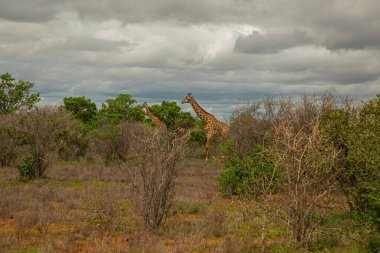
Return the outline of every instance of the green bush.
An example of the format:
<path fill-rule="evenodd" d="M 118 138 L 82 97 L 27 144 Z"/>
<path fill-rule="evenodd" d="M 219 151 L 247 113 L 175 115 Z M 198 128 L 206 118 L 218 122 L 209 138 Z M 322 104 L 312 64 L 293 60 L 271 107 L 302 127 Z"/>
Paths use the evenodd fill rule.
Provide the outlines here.
<path fill-rule="evenodd" d="M 176 129 L 180 128 L 189 129 L 194 127 L 196 123 L 195 119 L 192 116 L 189 112 L 184 112 L 182 111 L 180 105 L 179 107 L 175 101 L 162 101 L 162 103 L 161 104 L 153 105 L 150 107 L 152 113 L 158 117 L 169 129 Z"/>
<path fill-rule="evenodd" d="M 376 98 L 365 103 L 362 108 L 353 110 L 341 109 L 327 110 L 322 117 L 322 130 L 326 136 L 335 146 L 341 150 L 339 163 L 337 163 L 337 168 L 340 172 L 337 179 L 343 192 L 347 195 L 352 213 L 355 220 L 361 222 L 370 229 L 367 246 L 370 252 L 379 252 L 380 242 L 379 234 L 380 230 L 380 94 Z"/>
<path fill-rule="evenodd" d="M 235 155 L 228 158 L 225 164 L 225 168 L 217 179 L 220 186 L 222 195 L 225 196 L 229 196 L 239 194 L 247 197 L 260 195 L 264 192 L 271 192 L 276 189 L 276 185 L 279 180 L 279 175 L 275 170 L 271 154 L 266 151 L 261 145 L 255 144 L 250 154 L 242 158 Z"/>
<path fill-rule="evenodd" d="M 35 174 L 34 165 L 34 160 L 32 156 L 28 156 L 30 157 L 25 158 L 22 164 L 18 166 L 18 169 L 21 177 L 27 179 L 31 179 L 33 178 Z"/>
<path fill-rule="evenodd" d="M 206 132 L 204 130 L 198 129 L 192 132 L 191 131 L 191 136 L 189 142 L 192 144 L 205 145 L 207 139 L 206 136 Z"/>
<path fill-rule="evenodd" d="M 367 251 L 372 253 L 376 253 L 380 252 L 380 236 L 377 234 L 373 234 L 375 235 L 370 235 L 368 239 L 367 240 L 367 248 L 366 246 Z"/>
<path fill-rule="evenodd" d="M 363 182 L 350 188 L 350 192 L 353 197 L 355 202 L 355 206 L 353 212 L 356 218 L 361 220 L 365 220 L 369 224 L 379 231 L 380 229 L 380 184 L 379 180 L 374 182 Z"/>

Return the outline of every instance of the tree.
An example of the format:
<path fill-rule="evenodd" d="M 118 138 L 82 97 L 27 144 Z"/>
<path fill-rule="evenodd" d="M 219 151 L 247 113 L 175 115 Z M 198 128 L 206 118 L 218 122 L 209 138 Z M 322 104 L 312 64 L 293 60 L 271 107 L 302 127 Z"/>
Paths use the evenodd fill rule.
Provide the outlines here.
<path fill-rule="evenodd" d="M 133 106 L 136 102 L 136 100 L 132 98 L 129 94 L 120 94 L 116 99 L 110 99 L 106 100 L 106 103 L 102 103 L 102 107 L 100 111 L 100 118 L 108 119 L 112 123 L 117 124 L 123 120 L 128 119 L 137 121 L 142 122 L 145 118 L 145 113 L 140 106 Z"/>
<path fill-rule="evenodd" d="M 34 105 L 40 101 L 39 93 L 32 93 L 31 90 L 34 86 L 34 83 L 28 81 L 24 81 L 20 80 L 17 82 L 9 73 L 5 73 L 0 76 L 1 81 L 0 86 L 0 114 L 8 114 L 19 109 L 25 108 L 26 109 L 31 109 Z"/>
<path fill-rule="evenodd" d="M 83 123 L 88 124 L 94 119 L 97 114 L 97 109 L 96 104 L 91 101 L 91 99 L 87 99 L 83 96 L 81 97 L 72 97 L 64 98 L 64 105 L 65 109 L 72 113 L 74 117 L 82 121 Z"/>
<path fill-rule="evenodd" d="M 18 140 L 19 144 L 23 146 L 26 151 L 26 157 L 23 164 L 19 168 L 21 176 L 29 179 L 40 178 L 45 176 L 47 170 L 58 156 L 59 151 L 66 145 L 67 145 L 71 135 L 76 134 L 78 123 L 74 120 L 73 120 L 71 115 L 61 108 L 50 107 L 36 109 L 30 112 L 22 112 L 16 115 L 14 122 L 15 135 Z"/>
<path fill-rule="evenodd" d="M 193 118 L 189 112 L 184 112 L 182 111 L 180 105 L 179 107 L 175 101 L 164 101 L 159 105 L 154 105 L 150 107 L 151 110 L 153 114 L 157 116 L 159 119 L 165 123 L 167 127 L 172 129 L 179 128 L 190 128 L 194 127 L 195 123 L 195 119 Z"/>

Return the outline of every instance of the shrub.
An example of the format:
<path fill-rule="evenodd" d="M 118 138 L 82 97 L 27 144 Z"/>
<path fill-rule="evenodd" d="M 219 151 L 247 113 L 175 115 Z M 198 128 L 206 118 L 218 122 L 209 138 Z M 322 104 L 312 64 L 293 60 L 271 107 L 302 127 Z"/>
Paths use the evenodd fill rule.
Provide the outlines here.
<path fill-rule="evenodd" d="M 238 108 L 233 114 L 231 126 L 232 147 L 225 148 L 231 157 L 227 159 L 225 169 L 218 179 L 224 195 L 235 194 L 242 194 L 250 196 L 260 196 L 256 199 L 258 205 L 268 217 L 283 217 L 291 229 L 293 242 L 302 247 L 309 246 L 313 238 L 313 234 L 322 218 L 315 219 L 317 210 L 323 208 L 318 204 L 324 196 L 336 191 L 336 180 L 339 169 L 334 168 L 338 160 L 339 149 L 326 140 L 320 129 L 320 118 L 323 112 L 336 106 L 333 98 L 328 94 L 320 98 L 309 98 L 305 96 L 295 102 L 290 99 L 278 98 L 280 99 L 267 98 L 261 103 Z M 273 194 L 276 191 L 281 192 L 281 198 Z"/>
<path fill-rule="evenodd" d="M 131 149 L 125 154 L 126 160 L 121 166 L 123 171 L 128 175 L 133 188 L 134 204 L 140 215 L 143 217 L 145 226 L 148 230 L 156 231 L 167 214 L 172 203 L 174 195 L 174 187 L 178 162 L 182 156 L 186 144 L 189 138 L 189 134 L 185 134 L 180 136 L 169 131 L 163 132 L 156 128 L 150 128 L 144 125 L 140 124 L 131 129 Z"/>
<path fill-rule="evenodd" d="M 326 139 L 320 130 L 320 118 L 324 109 L 324 103 L 314 98 L 304 98 L 299 102 L 293 102 L 290 100 L 279 100 L 279 108 L 275 109 L 274 119 L 271 120 L 273 132 L 269 136 L 269 148 L 275 162 L 276 169 L 280 171 L 284 179 L 279 190 L 281 190 L 282 194 L 281 202 L 276 212 L 280 211 L 286 214 L 288 223 L 292 229 L 292 241 L 297 245 L 303 247 L 311 246 L 310 244 L 315 237 L 313 235 L 323 217 L 315 215 L 324 207 L 318 204 L 325 196 L 337 190 L 336 178 L 339 170 L 334 169 L 337 161 L 339 150 Z M 322 101 L 329 98 L 322 97 Z"/>
<path fill-rule="evenodd" d="M 16 141 L 13 135 L 14 135 L 14 128 L 12 122 L 12 115 L 0 115 L 0 166 L 5 166 L 10 165 L 10 164 L 16 157 Z"/>
<path fill-rule="evenodd" d="M 33 157 L 28 157 L 26 158 L 25 158 L 22 164 L 18 166 L 19 174 L 20 172 L 21 177 L 30 179 L 33 178 L 35 169 L 33 167 L 35 163 Z"/>
<path fill-rule="evenodd" d="M 380 94 L 376 98 L 367 102 L 360 108 L 354 108 L 351 106 L 346 106 L 338 109 L 326 111 L 322 117 L 322 131 L 331 142 L 338 148 L 342 150 L 337 165 L 335 169 L 341 172 L 337 175 L 341 188 L 348 198 L 351 209 L 356 219 L 365 223 L 373 229 L 372 233 L 379 233 L 380 229 L 380 163 Z"/>
<path fill-rule="evenodd" d="M 254 104 L 250 104 L 243 106 L 238 106 L 236 110 L 232 113 L 230 128 L 230 135 L 234 149 L 230 149 L 231 153 L 240 157 L 241 158 L 246 155 L 250 155 L 252 151 L 252 147 L 253 143 L 264 144 L 264 140 L 265 134 L 268 130 L 268 121 L 265 115 L 261 114 L 259 110 L 260 106 L 259 102 Z"/>
<path fill-rule="evenodd" d="M 50 167 L 57 157 L 60 150 L 66 145 L 69 137 L 75 133 L 77 124 L 67 112 L 61 108 L 51 107 L 42 108 L 36 109 L 30 112 L 21 112 L 17 115 L 17 119 L 15 122 L 15 132 L 20 143 L 25 149 L 26 155 L 32 157 L 32 160 L 24 159 L 24 164 L 19 166 L 21 169 L 31 163 L 33 164 L 32 168 L 33 172 L 28 173 L 28 178 L 40 178 L 44 176 L 48 168 Z"/>
<path fill-rule="evenodd" d="M 203 121 L 199 120 L 196 120 L 196 125 L 191 134 L 189 141 L 190 144 L 194 144 L 202 146 L 204 146 L 206 143 L 207 138 L 206 137 L 206 133 L 204 129 L 204 125 Z"/>
<path fill-rule="evenodd" d="M 271 192 L 276 189 L 276 185 L 279 180 L 279 175 L 275 170 L 271 154 L 260 145 L 254 144 L 250 154 L 241 158 L 235 155 L 228 158 L 225 164 L 225 168 L 217 179 L 221 188 L 222 196 L 228 196 L 238 194 L 249 196 L 256 196 L 261 194 L 265 188 Z"/>
<path fill-rule="evenodd" d="M 90 150 L 92 151 L 92 155 L 97 155 L 102 157 L 106 163 L 114 162 L 120 160 L 125 161 L 127 158 L 130 146 L 131 131 L 142 124 L 133 121 L 126 120 L 116 125 L 108 121 L 104 121 L 95 129 L 90 132 Z"/>

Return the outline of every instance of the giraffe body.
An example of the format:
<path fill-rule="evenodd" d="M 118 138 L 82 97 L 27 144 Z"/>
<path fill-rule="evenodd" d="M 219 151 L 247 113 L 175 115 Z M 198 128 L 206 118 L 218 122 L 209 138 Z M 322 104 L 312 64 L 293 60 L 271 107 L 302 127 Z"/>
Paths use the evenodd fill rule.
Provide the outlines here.
<path fill-rule="evenodd" d="M 206 152 L 206 156 L 205 163 L 207 163 L 208 159 L 209 156 L 212 155 L 211 146 L 211 141 L 214 136 L 218 136 L 227 137 L 227 136 L 229 132 L 229 126 L 225 123 L 218 120 L 211 114 L 205 111 L 195 100 L 191 95 L 191 93 L 187 93 L 189 94 L 183 99 L 182 104 L 186 103 L 190 103 L 194 110 L 198 116 L 205 124 L 205 128 L 207 141 L 205 146 Z"/>
<path fill-rule="evenodd" d="M 167 129 L 167 127 L 165 123 L 163 122 L 156 116 L 151 112 L 149 107 L 146 101 L 145 101 L 142 106 L 143 107 L 145 108 L 148 116 L 160 129 L 165 130 Z"/>

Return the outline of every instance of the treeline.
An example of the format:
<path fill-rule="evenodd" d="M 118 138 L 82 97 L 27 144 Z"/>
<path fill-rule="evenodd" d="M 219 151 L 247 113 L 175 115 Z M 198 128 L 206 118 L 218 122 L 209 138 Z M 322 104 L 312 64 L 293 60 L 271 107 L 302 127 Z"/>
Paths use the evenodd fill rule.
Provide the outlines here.
<path fill-rule="evenodd" d="M 106 164 L 118 160 L 126 159 L 125 152 L 129 144 L 126 135 L 131 125 L 141 124 L 141 126 L 154 126 L 153 122 L 148 118 L 145 111 L 130 94 L 121 94 L 115 98 L 109 99 L 102 103 L 101 108 L 97 108 L 96 104 L 86 97 L 65 97 L 62 106 L 51 106 L 37 107 L 36 105 L 40 100 L 40 95 L 32 90 L 34 83 L 20 80 L 16 81 L 9 73 L 1 74 L 0 105 L 0 166 L 15 166 L 19 168 L 20 174 L 25 179 L 39 178 L 44 177 L 47 169 L 58 159 L 68 160 L 89 159 L 96 159 L 100 157 Z M 201 126 L 201 122 L 193 117 L 189 112 L 183 112 L 175 101 L 164 101 L 160 104 L 150 106 L 150 110 L 164 122 L 170 131 L 193 129 L 189 142 L 195 145 L 201 145 L 205 139 L 205 134 Z"/>
<path fill-rule="evenodd" d="M 371 252 L 379 252 L 380 246 L 380 96 L 364 103 L 359 103 L 338 97 L 331 92 L 322 97 L 303 97 L 297 101 L 285 98 L 266 98 L 262 102 L 239 107 L 231 118 L 231 139 L 221 147 L 227 157 L 224 171 L 219 175 L 218 179 L 223 195 L 228 196 L 238 195 L 245 198 L 255 200 L 267 223 L 274 220 L 288 224 L 292 232 L 292 240 L 296 245 L 318 251 L 318 242 L 337 238 L 332 246 L 348 238 L 360 241 Z M 338 206 L 344 210 L 342 217 L 348 217 L 353 223 L 351 227 L 341 229 L 338 218 L 331 228 L 326 226 L 329 216 L 337 210 Z M 344 206 L 337 203 L 336 198 L 344 200 Z M 351 235 L 359 228 L 359 236 Z M 263 230 L 268 225 L 263 221 Z"/>

